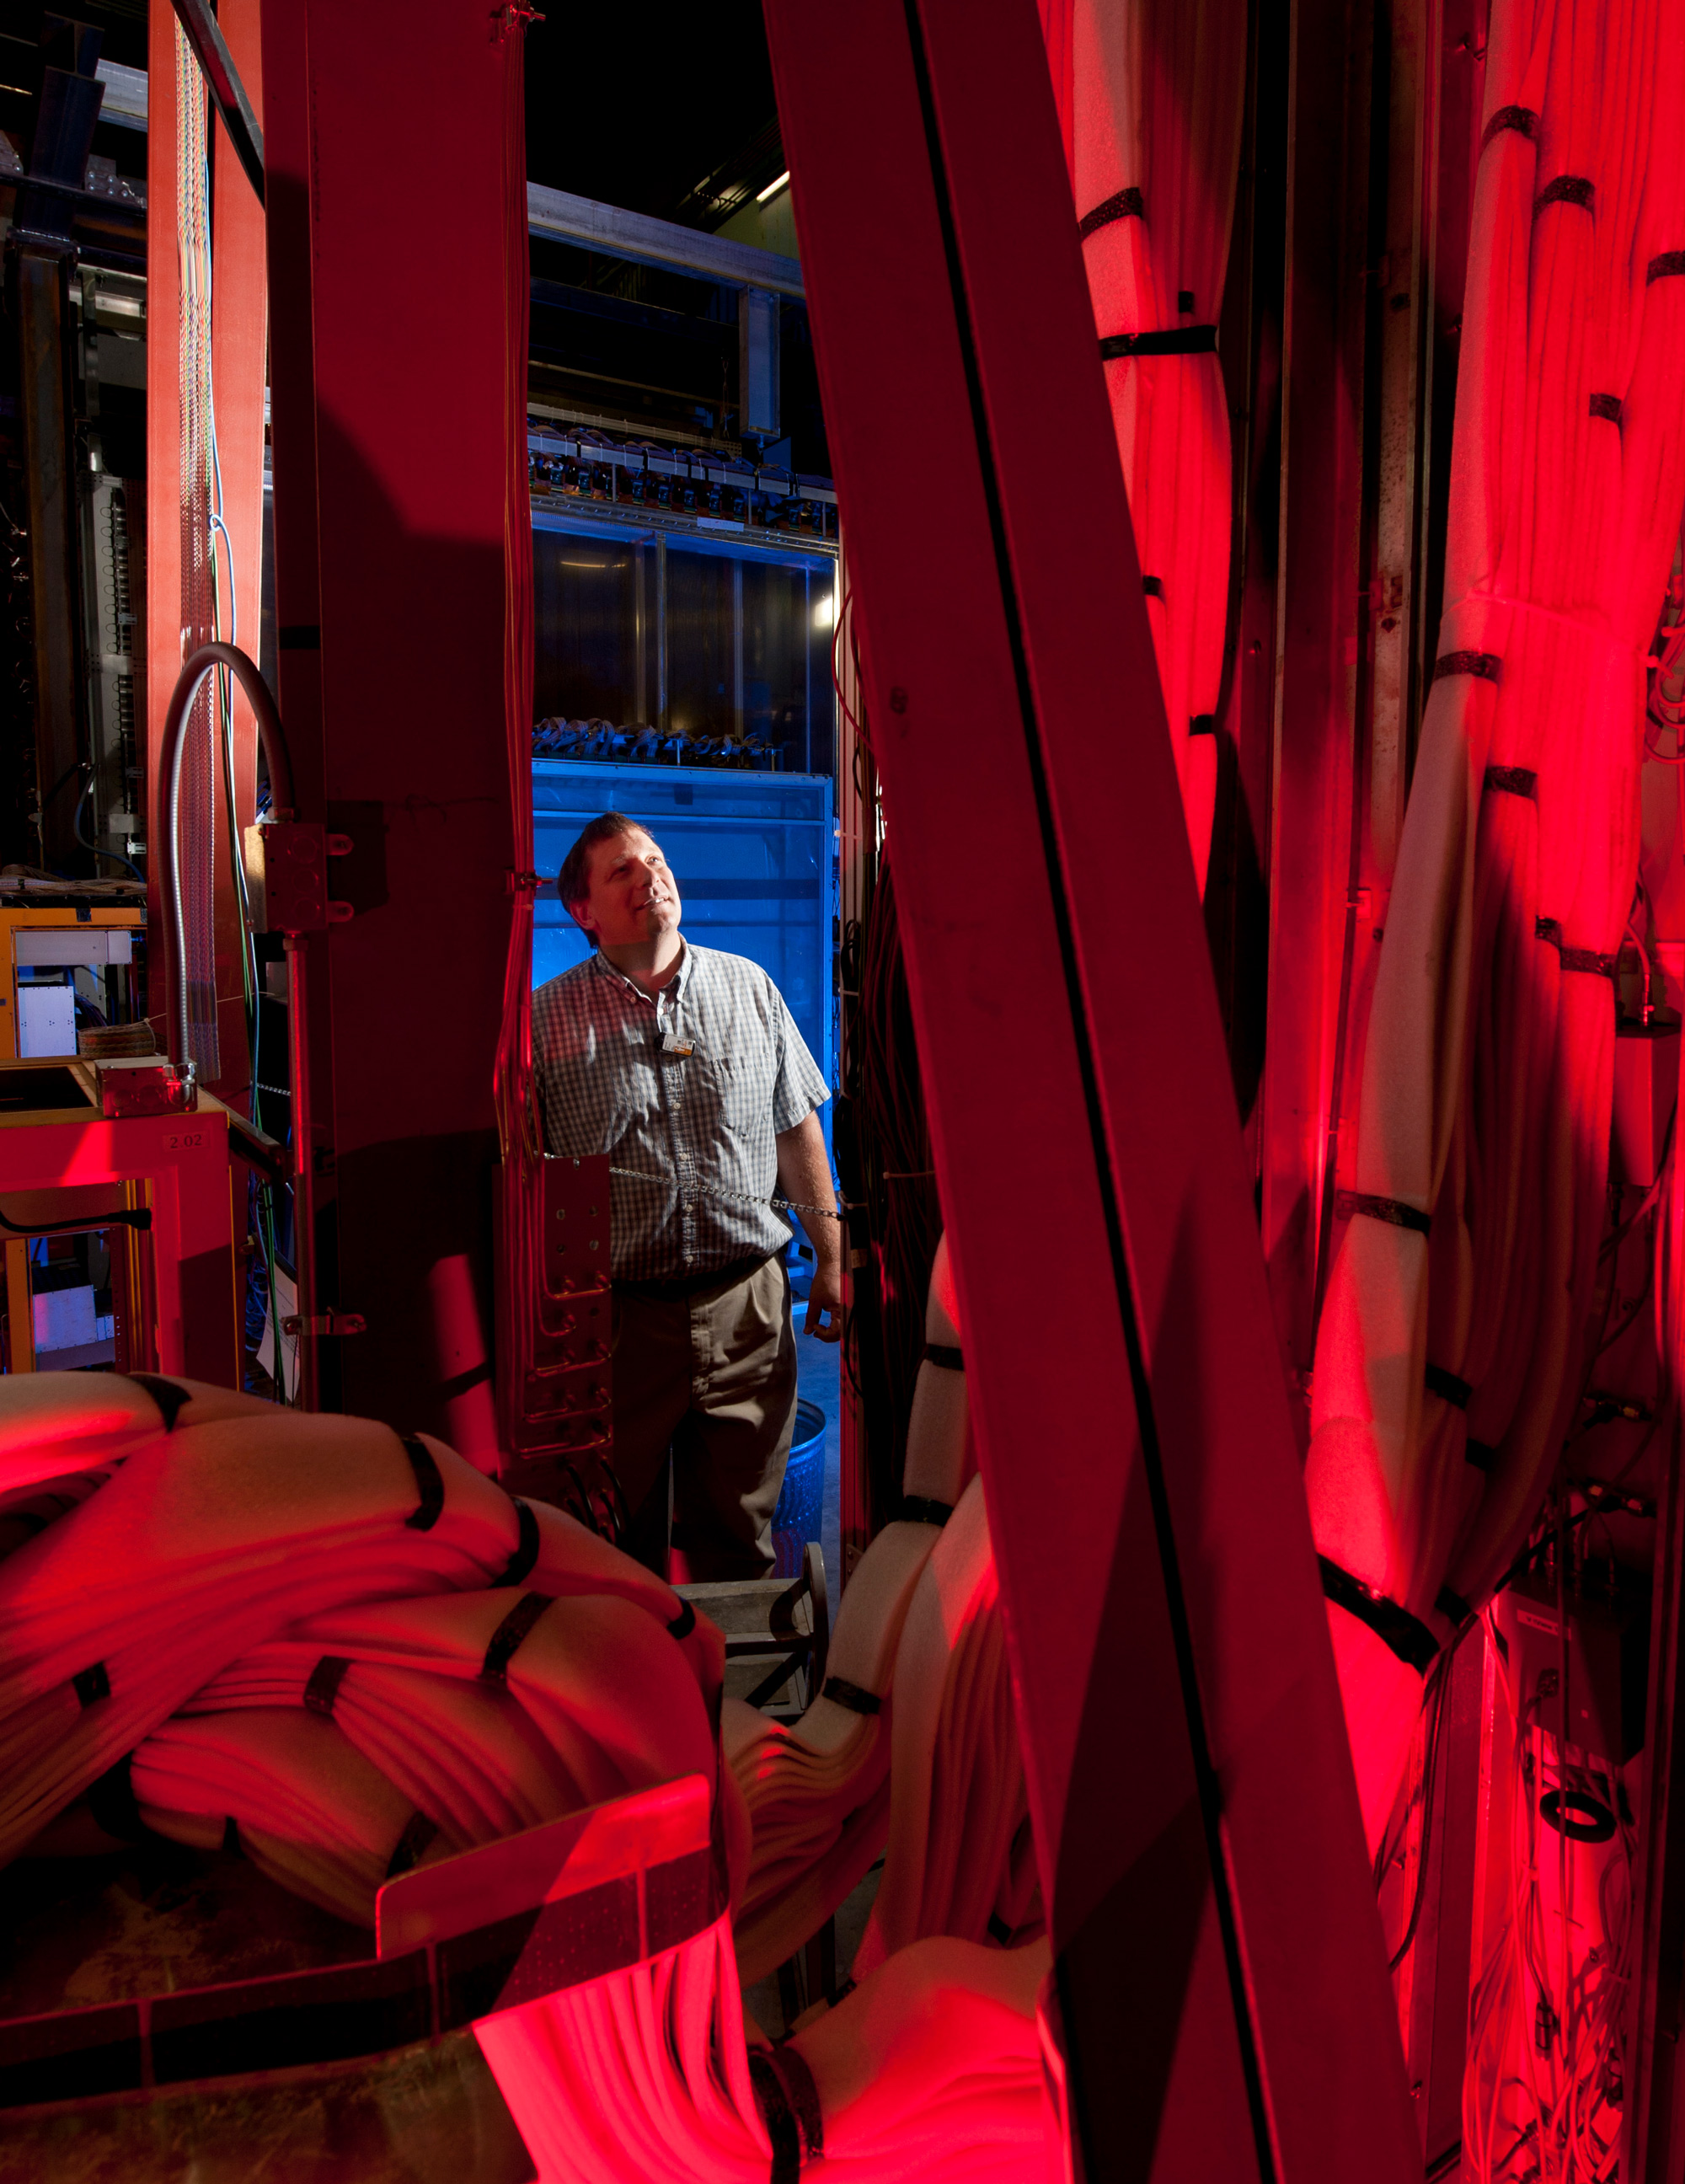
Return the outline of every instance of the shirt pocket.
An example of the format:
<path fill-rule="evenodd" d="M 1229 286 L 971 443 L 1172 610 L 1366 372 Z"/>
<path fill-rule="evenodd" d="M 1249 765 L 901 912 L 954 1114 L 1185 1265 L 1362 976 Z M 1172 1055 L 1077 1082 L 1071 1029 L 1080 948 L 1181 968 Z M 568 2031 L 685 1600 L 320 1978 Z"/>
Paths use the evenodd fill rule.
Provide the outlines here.
<path fill-rule="evenodd" d="M 738 1141 L 751 1142 L 765 1134 L 770 1124 L 770 1104 L 761 1073 L 736 1056 L 712 1057 L 693 1056 L 684 1066 L 696 1075 L 687 1080 L 693 1125 L 703 1132 L 718 1128 Z"/>

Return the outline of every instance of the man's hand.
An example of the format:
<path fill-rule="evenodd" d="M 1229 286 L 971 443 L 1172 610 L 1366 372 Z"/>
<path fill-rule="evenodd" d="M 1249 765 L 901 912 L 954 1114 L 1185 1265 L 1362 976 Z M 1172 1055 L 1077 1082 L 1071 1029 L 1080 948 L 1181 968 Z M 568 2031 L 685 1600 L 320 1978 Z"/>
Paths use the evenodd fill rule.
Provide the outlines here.
<path fill-rule="evenodd" d="M 798 1214 L 814 1248 L 815 1264 L 804 1330 L 826 1342 L 840 1341 L 842 1330 L 842 1234 L 820 1125 L 816 1113 L 809 1113 L 800 1124 L 776 1137 L 777 1166 L 781 1195 L 798 1205 L 820 1209 Z"/>
<path fill-rule="evenodd" d="M 839 1341 L 842 1333 L 842 1301 L 840 1263 L 817 1268 L 810 1288 L 803 1331 L 826 1342 Z"/>

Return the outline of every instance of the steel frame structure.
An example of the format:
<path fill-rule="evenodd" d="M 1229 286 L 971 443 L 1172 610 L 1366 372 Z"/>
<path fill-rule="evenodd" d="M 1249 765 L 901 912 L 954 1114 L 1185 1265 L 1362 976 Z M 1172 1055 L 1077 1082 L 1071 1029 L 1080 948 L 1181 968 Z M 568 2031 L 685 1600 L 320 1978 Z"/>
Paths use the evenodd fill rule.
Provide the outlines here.
<path fill-rule="evenodd" d="M 867 0 L 844 14 L 768 0 L 772 47 L 831 444 L 848 526 L 876 756 L 897 857 L 910 979 L 940 1183 L 954 1253 L 1036 1823 L 1081 2173 L 1091 2176 L 1404 2179 L 1417 2164 L 1413 2127 L 1208 961 L 1037 24 L 1031 0 Z M 929 490 L 949 515 L 938 577 L 904 519 L 881 450 L 915 432 Z M 1046 462 L 1037 419 L 1060 419 L 1067 460 Z M 1005 929 L 988 914 L 1006 877 L 1015 911 Z"/>

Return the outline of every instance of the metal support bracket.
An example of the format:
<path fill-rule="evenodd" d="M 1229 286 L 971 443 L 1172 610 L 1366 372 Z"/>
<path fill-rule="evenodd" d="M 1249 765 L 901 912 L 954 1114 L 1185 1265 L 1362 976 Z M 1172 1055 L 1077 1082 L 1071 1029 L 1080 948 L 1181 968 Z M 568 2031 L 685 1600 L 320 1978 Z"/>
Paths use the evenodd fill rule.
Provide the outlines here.
<path fill-rule="evenodd" d="M 291 1337 L 303 1334 L 316 1336 L 348 1336 L 366 1333 L 366 1321 L 361 1314 L 342 1312 L 331 1309 L 325 1312 L 309 1316 L 289 1315 L 281 1321 L 281 1331 Z"/>

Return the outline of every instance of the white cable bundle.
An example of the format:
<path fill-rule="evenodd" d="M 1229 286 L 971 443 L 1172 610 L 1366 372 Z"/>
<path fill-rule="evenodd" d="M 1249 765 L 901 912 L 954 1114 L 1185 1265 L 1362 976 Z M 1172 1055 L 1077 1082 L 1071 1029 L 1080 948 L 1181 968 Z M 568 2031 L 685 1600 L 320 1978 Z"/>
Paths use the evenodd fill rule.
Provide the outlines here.
<path fill-rule="evenodd" d="M 1107 382 L 1198 883 L 1204 892 L 1218 773 L 1215 725 L 1224 661 L 1232 520 L 1231 424 L 1214 332 L 1221 316 L 1241 143 L 1248 36 L 1245 0 L 1043 0 L 1042 10 L 1067 127 L 1073 188 L 1098 337 L 1144 337 L 1140 351 L 1104 349 Z M 1189 345 L 1179 354 L 1163 346 L 1176 338 Z M 1070 84 L 1059 81 L 1068 53 Z"/>
<path fill-rule="evenodd" d="M 939 1518 L 958 1502 L 971 1466 L 967 1404 L 946 1237 L 938 1240 L 928 1290 L 926 1334 L 935 1354 L 920 1363 L 910 1413 L 903 1482 L 909 1511 L 926 1510 L 931 1517 L 891 1522 L 870 1542 L 843 1596 L 827 1661 L 827 1685 L 836 1696 L 820 1696 L 789 1729 L 767 1721 L 742 1702 L 727 1701 L 721 1725 L 724 1752 L 743 1795 L 753 1827 L 752 1862 L 736 1926 L 740 1975 L 751 1985 L 778 1965 L 824 1924 L 866 1872 L 883 1846 L 890 1813 L 886 1786 L 894 1708 L 893 1682 L 904 1624 L 921 1574 L 941 1535 Z"/>
<path fill-rule="evenodd" d="M 478 1846 L 615 1795 L 616 1772 L 593 1747 L 575 1752 L 576 1773 L 508 1691 L 481 1682 L 327 1654 L 316 1644 L 282 1639 L 252 1650 L 188 1702 L 176 1719 L 257 1708 L 298 1710 L 330 1720 L 402 1795 L 462 1847 Z"/>
<path fill-rule="evenodd" d="M 123 1785 L 98 1778 L 128 1760 L 126 1786 L 166 1834 L 209 1843 L 231 1819 L 267 1871 L 344 1916 L 368 1920 L 394 1843 L 383 1840 L 394 1814 L 448 1848 L 470 1846 L 687 1771 L 713 1776 L 724 1641 L 665 1585 L 558 1510 L 518 1503 L 441 1445 L 346 1418 L 305 1416 L 216 1390 L 62 1374 L 0 1381 L 0 1482 L 26 1481 L 0 1502 L 45 1528 L 0 1563 L 0 1854 L 14 1855 L 82 1791 L 98 1783 L 98 1813 L 120 1825 Z M 728 1838 L 741 1867 L 747 1830 L 734 1787 L 726 1791 Z M 107 1468 L 70 1474 L 66 1463 L 98 1456 Z"/>
<path fill-rule="evenodd" d="M 323 1655 L 469 1680 L 482 1679 L 494 1641 L 527 1602 L 537 1604 L 504 1660 L 498 1677 L 594 1802 L 692 1773 L 715 1780 L 715 1745 L 703 1693 L 687 1652 L 657 1620 L 626 1600 L 600 1595 L 544 1599 L 537 1589 L 523 1593 L 482 1591 L 394 1600 L 325 1613 L 289 1631 L 288 1638 Z"/>
<path fill-rule="evenodd" d="M 897 1659 L 889 1829 L 882 1879 L 855 1963 L 857 1977 L 917 1940 L 937 1934 L 982 1942 L 1004 1898 L 1020 1918 L 1033 1880 L 1033 1864 L 1014 1853 L 1026 1839 L 1026 1791 L 1014 1715 L 996 1568 L 980 1479 L 973 1479 L 924 1570 L 909 1609 Z"/>
<path fill-rule="evenodd" d="M 76 1372 L 6 1374 L 0 1384 L 0 1496 L 5 1502 L 34 1485 L 115 1462 L 164 1437 L 174 1428 L 216 1423 L 227 1418 L 273 1416 L 275 1406 L 235 1391 L 188 1380 Z"/>
<path fill-rule="evenodd" d="M 154 1832 L 203 1850 L 230 1847 L 232 1822 L 240 1850 L 278 1884 L 349 1922 L 372 1927 L 376 1891 L 393 1872 L 469 1846 L 417 1809 L 332 1724 L 304 1713 L 266 1708 L 169 1721 L 142 1742 L 131 1760 L 131 1778 L 142 1822 Z"/>
<path fill-rule="evenodd" d="M 517 1553 L 520 1529 L 510 1497 L 445 1446 L 420 1438 L 412 1451 L 389 1429 L 367 1421 L 275 1411 L 177 1429 L 133 1452 L 96 1494 L 0 1564 L 0 1859 L 10 1858 L 55 1814 L 229 1662 L 300 1614 L 339 1602 L 487 1584 Z"/>
<path fill-rule="evenodd" d="M 1685 496 L 1685 43 L 1668 0 L 1494 0 L 1459 375 L 1443 617 L 1367 1032 L 1351 1178 L 1359 1201 L 1333 1267 L 1318 1338 L 1307 1487 L 1318 1550 L 1358 1583 L 1354 1610 L 1329 1608 L 1365 1817 L 1373 1844 L 1392 1802 L 1421 1698 L 1421 1674 L 1371 1626 L 1400 1607 L 1435 1641 L 1487 1597 L 1527 1536 L 1577 1407 L 1604 1203 L 1615 1033 L 1614 967 L 1634 897 L 1646 661 Z"/>
<path fill-rule="evenodd" d="M 1057 2174 L 1058 2141 L 1043 2087 L 1035 2001 L 1050 1961 L 1045 1943 L 1009 1953 L 937 1939 L 904 1952 L 776 2052 L 745 2020 L 728 1921 L 722 1919 L 692 1941 L 648 1962 L 478 2021 L 475 2031 L 544 2184 L 647 2184 L 681 2177 L 688 2184 L 760 2184 L 778 2168 L 755 2088 L 776 2081 L 807 2184 L 884 2184 L 915 2177 L 932 2184 L 1024 2184 Z"/>
<path fill-rule="evenodd" d="M 773 1970 L 821 1926 L 876 1859 L 887 1825 L 888 1722 L 897 1646 L 914 1586 L 941 1533 L 934 1525 L 898 1522 L 885 1527 L 867 1549 L 844 1596 L 828 1659 L 827 1681 L 878 1700 L 878 1710 L 868 1712 L 821 1694 L 790 1728 L 769 1721 L 741 1702 L 726 1700 L 722 1714 L 722 1748 L 744 1799 L 753 1829 L 751 1864 L 736 1929 L 742 1977 L 751 1985 Z"/>

